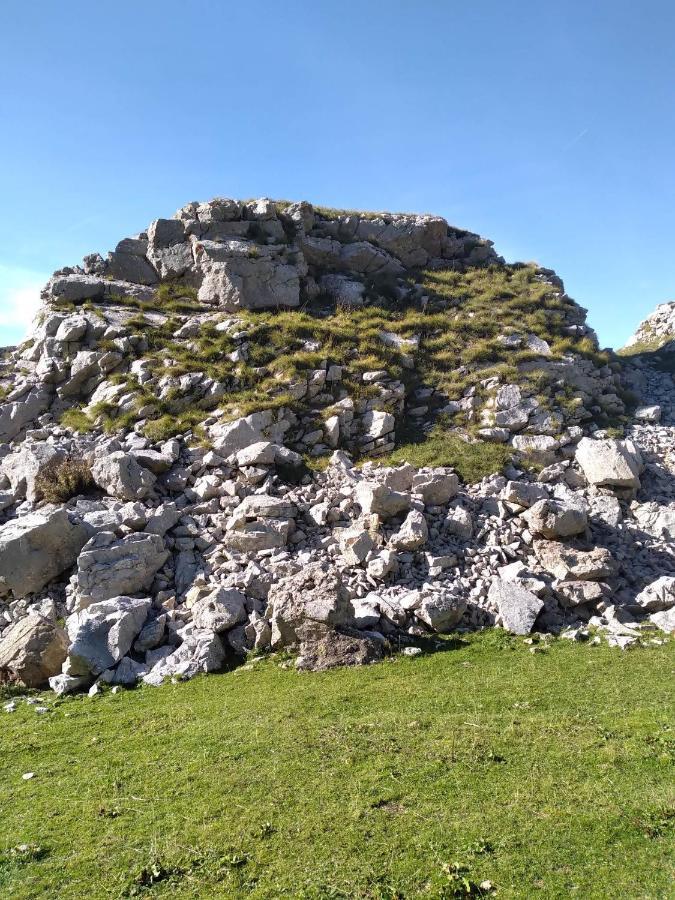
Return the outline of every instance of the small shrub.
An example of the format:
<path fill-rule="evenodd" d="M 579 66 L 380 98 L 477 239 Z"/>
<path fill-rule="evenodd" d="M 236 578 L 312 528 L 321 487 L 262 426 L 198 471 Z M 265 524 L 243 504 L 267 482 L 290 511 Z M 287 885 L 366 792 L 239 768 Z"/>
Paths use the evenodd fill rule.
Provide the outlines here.
<path fill-rule="evenodd" d="M 82 460 L 77 460 L 69 457 L 65 459 L 56 459 L 49 462 L 36 478 L 36 489 L 45 501 L 49 503 L 63 503 L 75 496 L 89 493 L 95 486 L 89 465 Z"/>

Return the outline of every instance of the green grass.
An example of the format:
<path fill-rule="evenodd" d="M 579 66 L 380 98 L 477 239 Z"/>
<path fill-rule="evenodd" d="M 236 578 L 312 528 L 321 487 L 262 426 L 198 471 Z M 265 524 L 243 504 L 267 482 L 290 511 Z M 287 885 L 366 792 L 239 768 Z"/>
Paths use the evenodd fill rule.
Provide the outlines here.
<path fill-rule="evenodd" d="M 111 898 L 128 896 L 198 898 L 398 898 L 467 896 L 452 879 L 456 863 L 470 884 L 490 879 L 499 898 L 665 898 L 672 896 L 675 826 L 673 695 L 674 644 L 626 652 L 559 641 L 546 652 L 532 654 L 522 640 L 490 632 L 464 639 L 447 639 L 444 651 L 412 659 L 399 657 L 365 669 L 303 675 L 279 667 L 276 657 L 251 667 L 178 685 L 48 703 L 53 710 L 41 717 L 23 703 L 14 714 L 0 713 L 0 895 L 4 898 Z"/>
<path fill-rule="evenodd" d="M 424 440 L 406 442 L 386 456 L 376 458 L 384 465 L 396 465 L 407 462 L 418 468 L 425 466 L 446 466 L 453 467 L 465 483 L 474 483 L 489 475 L 500 473 L 511 459 L 513 451 L 501 444 L 482 441 L 468 443 L 456 435 L 437 426 Z"/>

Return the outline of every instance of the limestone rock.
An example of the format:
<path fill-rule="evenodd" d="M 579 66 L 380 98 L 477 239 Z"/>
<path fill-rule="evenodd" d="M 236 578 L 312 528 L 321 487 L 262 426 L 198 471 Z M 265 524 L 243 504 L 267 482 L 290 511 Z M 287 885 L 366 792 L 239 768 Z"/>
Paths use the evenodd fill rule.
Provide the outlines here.
<path fill-rule="evenodd" d="M 281 579 L 271 586 L 268 597 L 272 626 L 272 646 L 277 648 L 317 639 L 324 635 L 329 629 L 350 624 L 353 618 L 353 609 L 343 592 L 337 576 L 319 562 L 307 566 L 297 573 Z"/>
<path fill-rule="evenodd" d="M 26 443 L 22 445 L 20 449 L 9 455 L 2 461 L 2 470 L 9 480 L 16 499 L 24 497 L 31 502 L 35 502 L 42 497 L 35 480 L 51 464 L 57 461 L 65 459 L 66 455 L 64 451 L 49 443 Z"/>
<path fill-rule="evenodd" d="M 675 606 L 675 576 L 669 576 L 665 575 L 658 578 L 642 590 L 635 598 L 635 603 L 644 610 L 651 612 L 657 612 L 667 610 Z"/>
<path fill-rule="evenodd" d="M 35 613 L 31 613 L 14 623 L 5 633 L 0 642 L 0 671 L 7 670 L 19 681 L 27 687 L 36 688 L 46 684 L 50 677 L 58 674 L 66 657 L 68 645 L 67 633 L 54 622 Z"/>
<path fill-rule="evenodd" d="M 586 510 L 580 505 L 573 505 L 565 501 L 547 498 L 537 501 L 523 516 L 532 534 L 539 535 L 549 539 L 565 538 L 584 532 L 588 524 Z"/>
<path fill-rule="evenodd" d="M 616 571 L 616 565 L 609 550 L 602 547 L 596 547 L 589 551 L 580 550 L 558 542 L 540 540 L 534 542 L 534 551 L 541 566 L 561 581 L 568 580 L 599 580 L 614 575 Z"/>
<path fill-rule="evenodd" d="M 530 633 L 537 617 L 544 605 L 542 600 L 530 591 L 512 582 L 508 582 L 497 578 L 491 584 L 487 598 L 496 605 L 504 627 L 508 631 L 514 634 L 522 635 Z"/>
<path fill-rule="evenodd" d="M 149 470 L 142 467 L 132 455 L 121 451 L 115 451 L 98 458 L 92 466 L 92 475 L 96 484 L 110 496 L 126 500 L 137 500 L 148 496 L 152 491 L 155 481 L 155 477 Z"/>
<path fill-rule="evenodd" d="M 409 608 L 413 608 L 416 616 L 434 631 L 441 633 L 450 631 L 460 623 L 466 609 L 466 600 L 451 590 L 427 590 L 423 588 L 418 591 L 409 593 L 406 604 Z"/>
<path fill-rule="evenodd" d="M 88 608 L 69 616 L 66 625 L 70 642 L 66 673 L 73 676 L 97 675 L 119 662 L 128 652 L 142 628 L 152 603 L 151 599 L 139 599 L 123 596 L 117 596 L 92 604 Z"/>
<path fill-rule="evenodd" d="M 449 473 L 442 469 L 437 469 L 430 472 L 420 472 L 413 477 L 412 484 L 412 492 L 422 494 L 425 505 L 430 506 L 441 506 L 447 504 L 457 493 L 459 489 L 459 480 L 457 474 Z"/>
<path fill-rule="evenodd" d="M 9 521 L 0 527 L 0 595 L 11 593 L 18 599 L 39 590 L 75 563 L 79 552 L 87 539 L 86 529 L 71 520 L 65 508 L 51 508 Z"/>
<path fill-rule="evenodd" d="M 299 670 L 312 671 L 323 671 L 337 667 L 364 665 L 380 661 L 383 657 L 385 645 L 383 641 L 372 636 L 350 629 L 344 629 L 340 631 L 330 630 L 317 641 L 300 644 L 300 653 L 296 665 Z"/>
<path fill-rule="evenodd" d="M 361 482 L 356 489 L 355 497 L 365 515 L 374 514 L 378 515 L 384 519 L 390 518 L 408 510 L 410 506 L 410 496 L 394 491 L 384 485 L 371 482 Z"/>
<path fill-rule="evenodd" d="M 589 484 L 635 490 L 640 487 L 639 475 L 643 467 L 642 460 L 636 448 L 627 442 L 613 439 L 601 440 L 582 438 L 577 445 L 575 457 Z"/>
<path fill-rule="evenodd" d="M 392 548 L 396 550 L 417 550 L 426 544 L 429 536 L 428 526 L 425 518 L 423 514 L 416 510 L 412 510 L 407 516 L 400 528 L 392 536 L 389 543 Z"/>
<path fill-rule="evenodd" d="M 118 540 L 112 532 L 101 532 L 92 538 L 83 548 L 77 561 L 76 588 L 78 609 L 83 609 L 91 604 L 125 594 L 131 594 L 148 590 L 158 569 L 164 564 L 168 555 L 162 538 L 154 534 L 131 534 Z"/>
<path fill-rule="evenodd" d="M 192 609 L 193 621 L 197 629 L 206 631 L 210 630 L 220 634 L 232 628 L 246 619 L 245 596 L 241 591 L 219 587 L 207 596 L 197 601 Z"/>

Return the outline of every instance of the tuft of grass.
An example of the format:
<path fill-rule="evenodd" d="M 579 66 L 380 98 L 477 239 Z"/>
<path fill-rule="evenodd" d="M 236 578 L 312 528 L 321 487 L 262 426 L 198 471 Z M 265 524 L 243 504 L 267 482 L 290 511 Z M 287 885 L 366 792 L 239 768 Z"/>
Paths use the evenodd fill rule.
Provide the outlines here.
<path fill-rule="evenodd" d="M 447 637 L 415 659 L 400 657 L 370 667 L 308 675 L 279 667 L 280 657 L 257 662 L 256 666 L 162 687 L 46 701 L 51 711 L 39 716 L 23 701 L 0 729 L 0 895 L 10 898 L 58 897 L 62 900 L 132 896 L 199 898 L 399 898 L 463 896 L 450 892 L 491 882 L 498 897 L 666 898 L 673 893 L 673 698 L 670 682 L 662 676 L 675 665 L 675 643 L 627 652 L 560 640 L 543 653 L 531 654 L 522 639 L 489 630 L 479 635 Z"/>
<path fill-rule="evenodd" d="M 95 427 L 93 422 L 86 414 L 83 410 L 76 408 L 71 408 L 64 411 L 60 418 L 60 424 L 75 431 L 86 432 L 90 431 Z"/>
<path fill-rule="evenodd" d="M 55 459 L 46 464 L 35 480 L 35 485 L 38 493 L 47 503 L 64 503 L 76 496 L 88 494 L 95 489 L 95 485 L 89 464 L 84 461 L 69 457 L 65 459 Z"/>

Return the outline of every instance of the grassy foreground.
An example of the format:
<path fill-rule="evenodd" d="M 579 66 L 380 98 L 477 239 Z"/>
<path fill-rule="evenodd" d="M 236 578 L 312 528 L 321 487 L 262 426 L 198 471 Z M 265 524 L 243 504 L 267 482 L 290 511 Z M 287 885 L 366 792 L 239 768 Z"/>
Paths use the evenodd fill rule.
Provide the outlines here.
<path fill-rule="evenodd" d="M 489 631 L 474 637 L 446 640 L 443 651 L 412 659 L 401 657 L 364 669 L 302 676 L 271 658 L 247 668 L 182 684 L 56 702 L 42 694 L 51 711 L 40 716 L 24 702 L 12 715 L 0 710 L 0 897 L 109 898 L 130 896 L 197 898 L 384 898 L 494 896 L 502 898 L 671 898 L 675 864 L 674 699 L 675 643 L 625 652 L 558 641 L 546 652 L 531 653 L 524 641 Z"/>

